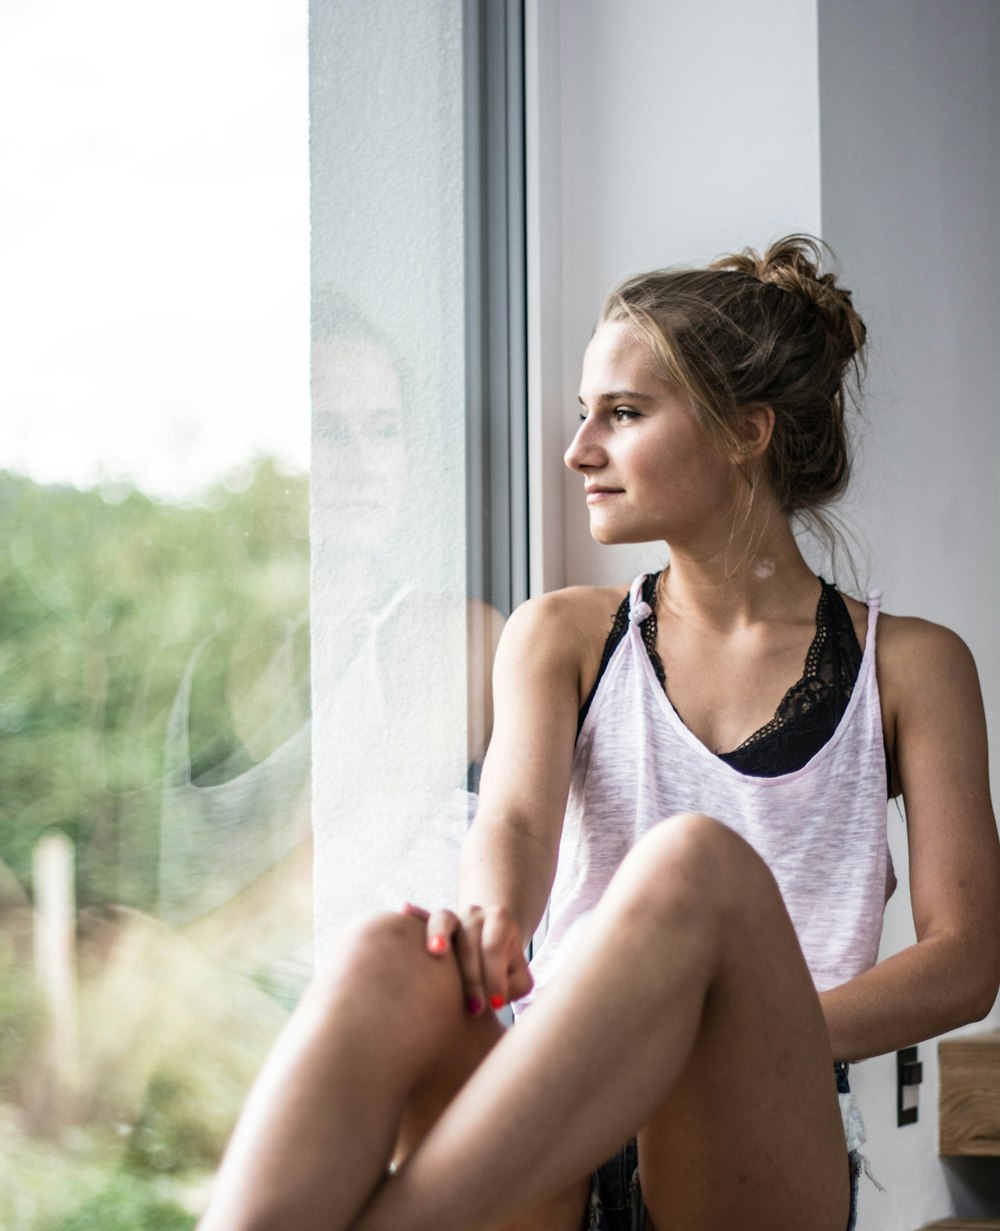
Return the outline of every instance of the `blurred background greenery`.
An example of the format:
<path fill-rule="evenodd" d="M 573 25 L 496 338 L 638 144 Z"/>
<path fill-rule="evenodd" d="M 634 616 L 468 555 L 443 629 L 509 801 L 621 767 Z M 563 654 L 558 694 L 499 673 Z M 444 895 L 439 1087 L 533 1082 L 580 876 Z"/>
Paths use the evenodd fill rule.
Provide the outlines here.
<path fill-rule="evenodd" d="M 0 1224 L 10 1231 L 102 1231 L 191 1228 L 247 1087 L 309 973 L 309 812 L 308 479 L 260 459 L 235 471 L 189 504 L 158 502 L 121 483 L 83 491 L 0 472 L 0 789 Z M 33 860 L 41 838 L 63 833 L 76 856 L 72 1006 L 61 1041 L 53 1042 L 52 1009 L 36 971 Z"/>

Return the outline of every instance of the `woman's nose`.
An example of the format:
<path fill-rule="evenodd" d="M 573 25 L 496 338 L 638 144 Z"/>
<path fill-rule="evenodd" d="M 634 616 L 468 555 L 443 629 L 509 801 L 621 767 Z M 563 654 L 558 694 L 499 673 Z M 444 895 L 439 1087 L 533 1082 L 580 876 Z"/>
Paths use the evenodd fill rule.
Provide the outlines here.
<path fill-rule="evenodd" d="M 603 452 L 595 437 L 595 433 L 590 418 L 581 422 L 570 445 L 564 454 L 564 463 L 570 470 L 579 471 L 602 464 Z"/>

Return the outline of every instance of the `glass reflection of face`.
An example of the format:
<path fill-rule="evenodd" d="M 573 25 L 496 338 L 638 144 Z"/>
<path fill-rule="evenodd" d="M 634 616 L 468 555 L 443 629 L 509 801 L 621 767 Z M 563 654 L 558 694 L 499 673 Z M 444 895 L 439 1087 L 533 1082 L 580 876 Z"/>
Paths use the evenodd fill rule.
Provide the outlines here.
<path fill-rule="evenodd" d="M 314 504 L 324 515 L 325 526 L 346 550 L 376 550 L 386 544 L 395 531 L 403 504 L 407 475 L 407 459 L 403 423 L 402 393 L 399 377 L 391 358 L 381 346 L 369 339 L 348 336 L 317 342 L 313 349 L 313 398 L 315 425 L 312 468 Z"/>

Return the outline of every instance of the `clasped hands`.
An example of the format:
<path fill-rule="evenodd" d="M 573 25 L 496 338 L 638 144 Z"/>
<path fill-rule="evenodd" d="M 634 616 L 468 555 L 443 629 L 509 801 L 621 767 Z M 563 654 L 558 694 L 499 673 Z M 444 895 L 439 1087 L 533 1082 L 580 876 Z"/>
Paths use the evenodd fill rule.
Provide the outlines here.
<path fill-rule="evenodd" d="M 527 994 L 534 984 L 524 951 L 524 942 L 515 919 L 506 908 L 470 906 L 457 913 L 444 909 L 430 911 L 407 902 L 401 912 L 426 922 L 426 947 L 429 954 L 442 959 L 450 952 L 454 954 L 462 981 L 466 1007 L 471 1016 L 480 1015 L 488 1006 L 495 1010 Z"/>

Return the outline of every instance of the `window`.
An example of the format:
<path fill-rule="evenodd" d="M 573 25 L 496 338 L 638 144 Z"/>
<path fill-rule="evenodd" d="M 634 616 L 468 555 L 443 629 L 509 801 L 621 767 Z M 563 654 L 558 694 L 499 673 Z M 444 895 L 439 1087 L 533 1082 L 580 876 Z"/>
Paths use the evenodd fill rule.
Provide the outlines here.
<path fill-rule="evenodd" d="M 374 906 L 453 901 L 458 851 L 470 817 L 473 788 L 490 730 L 490 663 L 504 615 L 523 596 L 526 562 L 514 549 L 523 539 L 524 448 L 521 7 L 512 3 L 459 2 L 414 5 L 406 0 L 314 7 L 312 29 L 313 392 L 314 396 L 313 564 L 315 829 L 317 942 L 322 953 L 345 921 Z"/>
<path fill-rule="evenodd" d="M 15 1231 L 81 1227 L 189 1227 L 247 1085 L 310 970 L 308 518 L 309 392 L 307 7 L 275 1 L 183 0 L 165 12 L 116 0 L 30 0 L 0 13 L 0 85 L 4 106 L 3 350 L 0 441 L 2 686 L 0 708 L 0 1225 Z"/>
<path fill-rule="evenodd" d="M 520 185 L 520 3 L 458 0 L 286 5 L 279 0 L 181 0 L 168 17 L 121 0 L 31 0 L 0 15 L 0 90 L 10 122 L 0 136 L 6 174 L 0 491 L 6 532 L 0 547 L 0 1134 L 0 1224 L 14 1231 L 193 1227 L 245 1091 L 312 969 L 314 858 L 319 946 L 355 911 L 448 892 L 489 727 L 489 662 L 505 613 L 523 594 L 523 315 Z"/>

